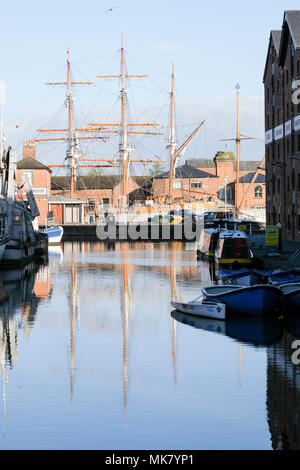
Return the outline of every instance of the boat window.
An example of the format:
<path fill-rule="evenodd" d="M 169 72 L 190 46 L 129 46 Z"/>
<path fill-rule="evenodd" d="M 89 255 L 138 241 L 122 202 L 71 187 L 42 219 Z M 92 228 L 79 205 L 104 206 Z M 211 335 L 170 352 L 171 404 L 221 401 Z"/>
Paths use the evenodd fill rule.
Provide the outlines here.
<path fill-rule="evenodd" d="M 221 240 L 220 241 L 218 253 L 218 256 L 224 258 L 248 258 L 250 253 L 249 252 L 249 246 L 247 240 L 244 238 L 230 238 Z"/>

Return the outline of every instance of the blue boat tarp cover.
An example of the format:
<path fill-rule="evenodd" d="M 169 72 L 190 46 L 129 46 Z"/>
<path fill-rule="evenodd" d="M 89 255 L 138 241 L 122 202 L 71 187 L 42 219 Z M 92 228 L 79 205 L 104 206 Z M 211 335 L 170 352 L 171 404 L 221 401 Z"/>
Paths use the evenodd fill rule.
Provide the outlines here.
<path fill-rule="evenodd" d="M 277 272 L 278 271 L 271 270 L 267 270 L 249 269 L 245 268 L 237 269 L 232 269 L 234 270 L 219 268 L 217 277 L 220 279 L 241 277 L 246 276 L 252 274 L 256 274 L 260 276 L 270 276 Z M 299 275 L 300 277 L 300 272 Z"/>
<path fill-rule="evenodd" d="M 299 282 L 300 280 L 300 272 L 297 271 L 293 269 L 294 270 L 283 271 L 279 270 L 277 271 L 273 271 L 269 278 L 272 283 L 277 283 L 281 284 L 286 283 Z"/>

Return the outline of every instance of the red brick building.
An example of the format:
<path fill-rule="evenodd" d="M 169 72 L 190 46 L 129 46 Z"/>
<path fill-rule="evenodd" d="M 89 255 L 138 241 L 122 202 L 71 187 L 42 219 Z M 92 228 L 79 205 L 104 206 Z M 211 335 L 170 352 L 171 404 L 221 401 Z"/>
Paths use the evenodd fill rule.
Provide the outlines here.
<path fill-rule="evenodd" d="M 300 112 L 299 85 L 296 81 L 300 80 L 300 10 L 284 11 L 282 29 L 270 31 L 269 43 L 263 79 L 265 95 L 265 127 L 266 181 L 267 185 L 266 206 L 266 213 L 267 223 L 272 224 L 280 223 L 282 227 L 283 237 L 288 240 L 300 241 Z"/>
<path fill-rule="evenodd" d="M 70 199 L 70 176 L 53 176 L 51 170 L 44 164 L 36 160 L 34 142 L 26 140 L 23 150 L 23 159 L 17 163 L 17 181 L 20 182 L 22 175 L 26 175 L 32 186 L 40 212 L 38 220 L 39 225 L 43 225 L 50 214 L 58 224 L 96 222 L 100 213 L 108 209 L 115 210 L 119 207 L 119 203 L 122 190 L 122 177 L 117 175 L 77 175 L 76 180 L 74 199 Z M 235 192 L 235 159 L 232 152 L 218 152 L 214 159 L 192 159 L 175 169 L 173 196 L 178 202 L 209 201 L 215 201 L 216 206 L 218 199 L 228 204 L 234 204 Z M 260 171 L 255 182 L 251 185 L 260 161 L 249 161 L 240 163 L 240 186 L 241 210 L 262 208 L 265 204 L 265 188 L 264 175 Z M 141 176 L 129 177 L 127 184 L 129 204 L 138 203 L 144 203 L 147 198 L 152 197 L 165 199 L 169 192 L 169 173 L 168 171 L 154 177 Z"/>
<path fill-rule="evenodd" d="M 39 225 L 43 225 L 48 215 L 48 199 L 51 193 L 51 175 L 52 171 L 42 163 L 36 160 L 35 155 L 35 146 L 33 141 L 25 141 L 23 149 L 23 155 L 24 157 L 21 161 L 17 162 L 17 183 L 21 185 L 21 179 L 23 175 L 27 177 L 32 187 L 38 206 L 40 214 L 38 221 Z"/>
<path fill-rule="evenodd" d="M 190 202 L 195 200 L 202 201 L 212 200 L 216 194 L 218 199 L 234 206 L 236 182 L 236 164 L 233 152 L 218 152 L 214 158 L 210 159 L 188 159 L 185 164 L 176 168 L 173 192 L 173 196 L 185 202 Z M 241 210 L 258 209 L 260 210 L 265 208 L 265 178 L 263 170 L 259 170 L 257 176 L 256 173 L 261 162 L 259 161 L 241 161 L 240 164 L 239 192 L 240 196 Z M 153 192 L 154 196 L 161 196 L 168 193 L 169 189 L 169 173 L 165 172 L 155 177 L 153 181 Z"/>

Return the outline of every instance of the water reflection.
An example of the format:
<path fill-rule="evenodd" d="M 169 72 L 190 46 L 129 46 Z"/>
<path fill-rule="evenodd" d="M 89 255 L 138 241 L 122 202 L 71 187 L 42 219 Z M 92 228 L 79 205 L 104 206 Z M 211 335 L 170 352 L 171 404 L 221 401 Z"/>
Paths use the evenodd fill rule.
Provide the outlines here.
<path fill-rule="evenodd" d="M 54 447 L 73 429 L 84 440 L 81 424 L 89 410 L 91 417 L 87 425 L 89 439 L 102 426 L 102 440 L 108 434 L 112 446 L 135 448 L 134 439 L 141 435 L 141 448 L 171 448 L 191 446 L 204 417 L 215 420 L 213 428 L 224 430 L 217 420 L 223 419 L 215 410 L 217 401 L 208 397 L 210 393 L 222 401 L 223 387 L 222 381 L 216 385 L 218 374 L 223 377 L 224 385 L 238 401 L 245 394 L 244 408 L 251 400 L 256 401 L 261 385 L 268 396 L 266 402 L 269 431 L 263 443 L 267 449 L 271 437 L 273 448 L 300 448 L 300 368 L 291 363 L 292 343 L 300 334 L 300 319 L 290 317 L 287 321 L 268 318 L 264 319 L 230 317 L 225 321 L 198 318 L 171 310 L 170 298 L 180 301 L 190 300 L 200 294 L 200 288 L 214 281 L 211 268 L 206 262 L 197 262 L 194 248 L 177 242 L 158 244 L 144 242 L 131 244 L 119 242 L 108 245 L 102 243 L 68 242 L 58 247 L 49 248 L 49 264 L 38 267 L 30 265 L 21 270 L 0 272 L 0 365 L 2 376 L 3 420 L 10 419 L 6 410 L 7 386 L 10 370 L 17 367 L 21 333 L 33 349 L 32 355 L 41 353 L 34 344 L 38 336 L 49 339 L 49 352 L 55 345 L 56 334 L 61 340 L 61 349 L 54 362 L 56 384 L 64 384 L 56 395 L 57 403 L 62 402 L 66 392 L 68 411 L 57 405 L 61 426 Z M 214 356 L 213 347 L 225 356 L 231 345 L 238 343 L 238 371 L 228 360 L 225 371 L 219 363 L 220 359 Z M 247 371 L 251 355 L 254 373 L 249 394 L 243 390 L 244 383 L 235 388 L 233 377 L 241 375 L 243 348 L 243 372 Z M 236 430 L 245 428 L 245 423 L 236 419 L 232 424 L 229 417 L 226 423 L 226 433 L 230 434 L 231 427 L 236 427 L 232 447 L 238 438 L 245 444 L 250 436 Z M 263 354 L 266 359 L 265 382 L 255 382 L 257 353 Z M 197 424 L 185 428 L 186 439 L 177 443 L 178 427 L 188 418 Z M 49 360 L 44 350 L 44 357 L 31 373 L 33 378 L 41 372 Z M 204 441 L 203 448 L 222 448 L 223 441 Z M 205 409 L 200 406 L 199 391 L 205 386 L 207 390 Z M 44 411 L 48 423 L 57 419 L 49 402 L 49 410 Z M 70 408 L 79 421 L 74 426 L 68 419 Z M 235 414 L 235 401 L 233 397 L 228 408 Z M 48 385 L 51 390 L 53 376 L 48 376 Z M 205 361 L 198 360 L 204 356 L 209 365 L 205 369 Z M 30 411 L 34 415 L 34 397 Z M 206 422 L 203 433 L 210 429 Z M 120 419 L 124 427 L 117 427 Z M 169 415 L 162 414 L 169 408 Z M 49 436 L 46 431 L 44 444 Z M 98 374 L 99 382 L 93 380 Z M 119 440 L 114 440 L 113 435 L 117 435 Z M 100 426 L 99 409 L 102 417 Z M 36 400 L 34 386 L 32 392 Z M 162 445 L 157 444 L 160 437 Z M 95 398 L 99 394 L 102 400 Z M 12 438 L 13 445 L 18 446 Z"/>
<path fill-rule="evenodd" d="M 230 316 L 225 320 L 206 319 L 181 313 L 177 311 L 172 311 L 171 316 L 178 321 L 196 328 L 224 335 L 250 345 L 263 347 L 272 345 L 280 340 L 283 334 L 283 324 L 282 320 L 275 318 L 263 318 Z"/>
<path fill-rule="evenodd" d="M 267 354 L 267 403 L 268 421 L 271 437 L 273 449 L 290 450 L 300 450 L 300 367 L 292 362 L 292 355 L 295 351 L 292 346 L 297 337 L 289 331 L 285 330 L 283 337 L 279 344 L 268 349 Z M 299 319 L 292 317 L 287 326 L 293 331 L 295 327 L 298 334 Z"/>

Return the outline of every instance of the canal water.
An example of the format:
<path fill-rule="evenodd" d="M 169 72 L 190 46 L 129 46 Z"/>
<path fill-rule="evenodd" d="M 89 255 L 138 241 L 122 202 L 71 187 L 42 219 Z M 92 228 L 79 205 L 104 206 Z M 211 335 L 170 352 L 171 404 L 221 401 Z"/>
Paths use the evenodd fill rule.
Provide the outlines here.
<path fill-rule="evenodd" d="M 67 242 L 58 247 L 50 248 L 48 264 L 37 268 L 30 265 L 21 271 L 0 272 L 0 449 L 245 449 L 300 448 L 300 367 L 292 363 L 293 343 L 300 335 L 300 323 L 295 318 L 283 327 L 280 322 L 254 323 L 240 318 L 227 322 L 197 319 L 171 312 L 170 299 L 189 300 L 200 295 L 202 286 L 211 284 L 211 270 L 208 264 L 196 261 L 196 253 L 194 244 L 170 243 L 118 243 L 114 244 Z"/>

